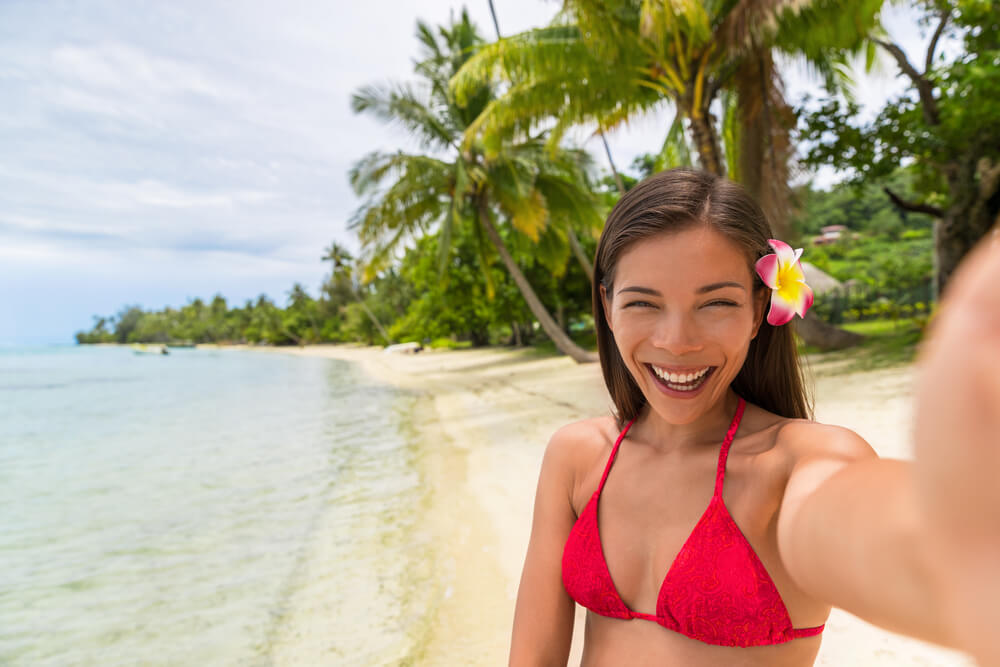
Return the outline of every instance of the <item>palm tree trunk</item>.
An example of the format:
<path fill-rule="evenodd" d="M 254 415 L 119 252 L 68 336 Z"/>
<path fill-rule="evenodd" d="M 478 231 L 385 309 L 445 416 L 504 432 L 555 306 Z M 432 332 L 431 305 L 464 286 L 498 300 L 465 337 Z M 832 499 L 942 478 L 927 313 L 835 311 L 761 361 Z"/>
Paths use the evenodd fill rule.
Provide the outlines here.
<path fill-rule="evenodd" d="M 995 226 L 1000 218 L 1000 164 L 984 159 L 975 160 L 969 155 L 963 155 L 961 160 L 955 160 L 949 182 L 950 204 L 934 224 L 935 272 L 935 296 L 945 290 L 954 272 L 965 257 Z"/>
<path fill-rule="evenodd" d="M 391 345 L 393 342 L 382 325 L 380 323 L 372 312 L 365 303 L 357 291 L 352 288 L 351 291 L 365 312 L 380 332 L 384 339 Z"/>
<path fill-rule="evenodd" d="M 602 141 L 608 160 L 611 169 L 613 173 L 620 197 L 624 195 L 626 191 L 624 185 L 623 180 L 614 163 L 608 142 L 602 128 L 598 128 L 598 132 Z"/>
<path fill-rule="evenodd" d="M 485 200 L 481 199 L 478 206 L 480 222 L 497 251 L 513 280 L 520 290 L 529 308 L 546 333 L 560 351 L 580 363 L 597 361 L 597 356 L 579 347 L 559 326 L 542 303 L 521 270 L 514 261 L 493 222 Z"/>
<path fill-rule="evenodd" d="M 488 0 L 489 9 L 491 14 L 498 40 L 501 39 L 501 36 L 497 17 L 494 5 L 493 0 Z"/>
<path fill-rule="evenodd" d="M 583 268 L 591 284 L 592 284 L 594 279 L 593 268 L 593 262 L 588 260 L 587 256 L 572 227 L 567 226 L 567 233 L 570 246 L 574 255 Z"/>
<path fill-rule="evenodd" d="M 718 138 L 710 117 L 701 110 L 688 114 L 694 142 L 699 154 L 699 162 L 702 169 L 718 176 L 725 177 L 726 171 L 722 161 Z"/>

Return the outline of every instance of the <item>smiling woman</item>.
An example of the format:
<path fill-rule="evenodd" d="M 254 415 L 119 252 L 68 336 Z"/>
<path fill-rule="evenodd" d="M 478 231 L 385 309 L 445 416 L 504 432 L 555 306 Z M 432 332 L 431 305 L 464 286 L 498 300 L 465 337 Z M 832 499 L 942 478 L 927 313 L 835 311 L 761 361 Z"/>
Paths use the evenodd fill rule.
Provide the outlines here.
<path fill-rule="evenodd" d="M 652 373 L 652 360 L 648 373 L 629 363 L 620 345 L 630 346 L 631 336 L 653 336 L 657 342 L 673 347 L 675 372 L 692 372 L 680 358 L 706 362 L 693 371 L 709 366 L 714 379 L 712 402 L 733 383 L 735 391 L 756 405 L 788 417 L 805 418 L 810 413 L 791 329 L 760 322 L 769 290 L 752 269 L 757 259 L 770 253 L 770 229 L 761 209 L 735 184 L 689 170 L 674 170 L 649 179 L 633 189 L 636 195 L 624 198 L 609 217 L 598 250 L 594 289 L 595 321 L 604 377 L 617 406 L 619 426 L 636 417 L 648 399 L 639 384 Z M 685 337 L 693 347 L 703 348 L 716 359 L 697 359 L 685 347 Z M 614 336 L 611 323 L 613 316 L 632 324 Z M 714 372 L 720 361 L 727 361 L 722 376 Z M 684 302 L 681 308 L 667 299 L 677 296 Z M 637 293 L 649 298 L 642 300 L 634 298 Z M 660 359 L 662 369 L 670 360 Z"/>
<path fill-rule="evenodd" d="M 870 444 L 850 430 L 813 421 L 791 329 L 764 315 L 775 276 L 754 270 L 772 248 L 766 216 L 740 186 L 702 172 L 678 168 L 652 176 L 628 192 L 609 215 L 597 252 L 593 300 L 602 371 L 615 408 L 614 415 L 577 422 L 558 430 L 546 449 L 536 494 L 533 524 L 516 605 L 511 651 L 512 665 L 565 664 L 572 634 L 575 602 L 588 609 L 582 660 L 583 665 L 623 664 L 746 665 L 804 667 L 814 664 L 831 606 L 838 606 L 886 628 L 937 643 L 954 645 L 949 627 L 941 620 L 936 576 L 922 548 L 909 463 L 878 459 Z M 794 310 L 801 314 L 809 294 L 800 289 Z"/>

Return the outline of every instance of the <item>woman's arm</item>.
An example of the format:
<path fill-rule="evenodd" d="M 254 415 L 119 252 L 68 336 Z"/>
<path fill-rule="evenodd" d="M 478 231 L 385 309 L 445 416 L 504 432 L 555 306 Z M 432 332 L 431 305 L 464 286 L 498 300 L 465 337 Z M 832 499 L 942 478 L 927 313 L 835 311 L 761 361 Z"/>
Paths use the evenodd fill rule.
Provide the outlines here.
<path fill-rule="evenodd" d="M 940 565 L 945 608 L 959 646 L 974 655 L 982 665 L 1000 665 L 1000 637 L 996 628 L 1000 622 L 1000 422 L 1000 227 L 991 232 L 965 260 L 950 280 L 927 341 L 922 345 L 915 417 L 915 472 L 917 496 L 926 522 L 923 537 L 932 560 Z"/>
<path fill-rule="evenodd" d="M 586 424 L 573 424 L 558 431 L 549 442 L 544 455 L 536 493 L 532 528 L 516 604 L 509 662 L 512 667 L 551 665 L 566 665 L 570 649 L 574 619 L 574 603 L 563 587 L 561 573 L 562 551 L 576 518 L 572 503 L 575 461 L 579 454 L 580 438 L 587 430 Z"/>
<path fill-rule="evenodd" d="M 922 523 L 917 503 L 912 464 L 904 461 L 878 458 L 865 440 L 848 429 L 817 424 L 794 424 L 786 427 L 789 446 L 799 449 L 778 517 L 778 548 L 784 564 L 793 580 L 809 595 L 887 629 L 946 646 L 955 646 L 942 611 L 938 577 L 926 558 L 921 539 Z"/>

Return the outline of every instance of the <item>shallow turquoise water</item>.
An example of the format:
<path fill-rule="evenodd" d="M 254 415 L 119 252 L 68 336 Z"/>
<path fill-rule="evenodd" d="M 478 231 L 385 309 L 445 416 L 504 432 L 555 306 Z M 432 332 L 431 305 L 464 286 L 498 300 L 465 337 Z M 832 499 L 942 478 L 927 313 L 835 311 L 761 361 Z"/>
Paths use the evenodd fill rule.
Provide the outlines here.
<path fill-rule="evenodd" d="M 0 664 L 106 665 L 113 664 L 275 664 L 300 635 L 312 637 L 301 655 L 322 655 L 328 664 L 392 664 L 419 649 L 428 625 L 425 612 L 431 556 L 415 520 L 425 499 L 420 468 L 420 446 L 408 432 L 407 419 L 415 398 L 365 379 L 354 367 L 339 361 L 247 351 L 175 350 L 168 356 L 137 355 L 127 348 L 0 348 Z M 319 581 L 324 588 L 316 596 L 308 592 Z M 294 625 L 309 624 L 311 635 Z M 295 608 L 309 598 L 313 607 Z"/>

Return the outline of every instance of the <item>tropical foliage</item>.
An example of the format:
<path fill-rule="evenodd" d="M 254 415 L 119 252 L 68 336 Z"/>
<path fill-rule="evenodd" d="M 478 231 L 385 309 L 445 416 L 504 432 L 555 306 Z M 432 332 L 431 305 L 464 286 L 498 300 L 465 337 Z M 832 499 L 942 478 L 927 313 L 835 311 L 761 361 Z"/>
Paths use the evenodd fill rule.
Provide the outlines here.
<path fill-rule="evenodd" d="M 878 183 L 903 164 L 911 164 L 917 193 L 910 195 L 887 188 L 884 194 L 901 210 L 927 214 L 937 219 L 935 250 L 938 286 L 942 289 L 962 258 L 1000 219 L 1000 19 L 1000 5 L 990 0 L 927 0 L 918 4 L 923 8 L 925 25 L 932 31 L 922 62 L 914 64 L 899 45 L 886 38 L 876 40 L 911 86 L 899 98 L 890 100 L 872 122 L 860 122 L 858 106 L 830 93 L 818 108 L 804 117 L 802 139 L 809 147 L 807 163 L 813 165 L 829 164 L 847 170 L 855 183 Z M 938 49 L 942 39 L 948 39 L 961 47 L 949 55 Z"/>
<path fill-rule="evenodd" d="M 868 32 L 875 29 L 882 0 L 814 0 L 806 2 L 734 1 L 567 0 L 554 25 L 529 31 L 489 44 L 466 63 L 452 82 L 461 101 L 482 81 L 502 77 L 510 83 L 504 95 L 492 101 L 466 134 L 466 144 L 482 133 L 490 146 L 507 136 L 530 133 L 536 126 L 554 122 L 549 143 L 556 143 L 570 126 L 589 123 L 604 131 L 665 103 L 676 112 L 656 159 L 656 170 L 689 162 L 694 151 L 702 169 L 745 183 L 783 232 L 788 206 L 789 131 L 795 125 L 774 60 L 777 54 L 801 56 L 832 83 L 847 57 L 863 48 Z M 712 109 L 718 102 L 722 107 L 718 117 Z"/>
<path fill-rule="evenodd" d="M 358 194 L 367 198 L 353 220 L 372 267 L 385 265 L 400 246 L 432 230 L 439 230 L 437 253 L 442 266 L 452 260 L 451 238 L 459 230 L 470 228 L 478 241 L 479 262 L 490 299 L 494 294 L 489 266 L 496 255 L 514 281 L 531 311 L 558 348 L 581 362 L 593 357 L 573 343 L 550 314 L 511 253 L 502 230 L 533 242 L 537 259 L 554 275 L 563 275 L 570 257 L 570 233 L 574 226 L 591 235 L 601 226 L 601 209 L 590 189 L 589 157 L 584 151 L 555 147 L 547 150 L 541 137 L 523 137 L 516 141 L 499 141 L 488 153 L 480 142 L 462 142 L 467 129 L 494 97 L 494 84 L 488 80 L 481 81 L 458 102 L 447 83 L 463 63 L 484 45 L 465 12 L 452 26 L 434 31 L 429 25 L 417 23 L 421 54 L 415 68 L 420 83 L 361 88 L 352 99 L 355 111 L 406 127 L 428 153 L 420 154 L 371 152 L 351 169 L 351 182 Z"/>

